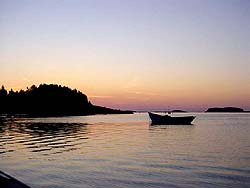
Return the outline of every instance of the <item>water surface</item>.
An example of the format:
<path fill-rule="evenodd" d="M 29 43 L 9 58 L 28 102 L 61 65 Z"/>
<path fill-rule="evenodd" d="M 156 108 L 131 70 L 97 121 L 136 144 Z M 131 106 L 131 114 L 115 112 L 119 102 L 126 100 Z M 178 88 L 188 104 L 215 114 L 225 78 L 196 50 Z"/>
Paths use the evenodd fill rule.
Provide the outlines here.
<path fill-rule="evenodd" d="M 190 114 L 197 116 L 192 125 L 187 126 L 171 125 L 151 126 L 146 113 L 138 113 L 133 115 L 107 115 L 85 116 L 54 118 L 26 118 L 2 117 L 0 123 L 0 169 L 19 179 L 33 188 L 43 188 L 47 187 L 98 188 L 106 187 L 113 188 L 136 188 L 153 187 L 157 188 L 176 187 L 198 187 L 212 188 L 231 187 L 250 187 L 250 114 L 210 113 L 196 113 Z"/>

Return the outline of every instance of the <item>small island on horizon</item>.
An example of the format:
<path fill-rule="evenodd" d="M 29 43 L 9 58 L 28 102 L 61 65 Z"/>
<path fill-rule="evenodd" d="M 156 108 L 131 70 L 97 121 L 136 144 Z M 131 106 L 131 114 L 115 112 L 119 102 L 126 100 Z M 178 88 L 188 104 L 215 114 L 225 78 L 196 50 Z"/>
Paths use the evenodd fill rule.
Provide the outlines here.
<path fill-rule="evenodd" d="M 89 101 L 87 96 L 81 92 L 75 89 L 73 90 L 65 86 L 54 84 L 40 84 L 38 87 L 34 85 L 29 88 L 28 87 L 26 91 L 22 90 L 18 91 L 13 91 L 12 89 L 8 92 L 3 85 L 0 91 L 0 114 L 14 114 L 12 115 L 21 114 L 31 116 L 39 117 L 60 116 L 88 115 L 103 114 L 132 114 L 134 111 L 127 110 L 123 110 L 113 109 L 105 107 L 94 105 Z"/>
<path fill-rule="evenodd" d="M 212 107 L 214 108 L 210 108 L 205 111 L 206 112 L 228 112 L 232 113 L 241 112 L 250 112 L 248 111 L 244 111 L 244 109 L 236 107 Z"/>

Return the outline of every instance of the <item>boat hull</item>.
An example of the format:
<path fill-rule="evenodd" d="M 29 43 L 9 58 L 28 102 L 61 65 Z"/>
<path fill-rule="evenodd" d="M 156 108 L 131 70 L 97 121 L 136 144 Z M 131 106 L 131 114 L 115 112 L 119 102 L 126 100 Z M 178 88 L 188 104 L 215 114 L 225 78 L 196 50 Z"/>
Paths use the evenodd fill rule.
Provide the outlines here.
<path fill-rule="evenodd" d="M 18 180 L 5 173 L 1 171 L 0 172 L 0 187 L 9 188 L 31 188 Z"/>
<path fill-rule="evenodd" d="M 190 125 L 195 118 L 195 116 L 189 116 L 177 117 L 173 117 L 166 115 L 160 115 L 149 112 L 150 113 L 148 113 L 151 120 L 152 124 L 158 124 L 175 125 Z"/>

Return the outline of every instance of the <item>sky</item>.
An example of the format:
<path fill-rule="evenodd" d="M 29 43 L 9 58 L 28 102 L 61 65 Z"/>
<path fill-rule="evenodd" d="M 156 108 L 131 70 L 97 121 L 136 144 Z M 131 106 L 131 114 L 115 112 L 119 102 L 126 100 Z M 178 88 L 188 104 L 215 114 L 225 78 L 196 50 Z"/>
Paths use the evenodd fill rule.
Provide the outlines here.
<path fill-rule="evenodd" d="M 137 110 L 164 110 L 179 109 L 197 111 L 202 111 L 214 106 L 237 106 L 250 111 L 250 0 L 244 0 L 87 0 L 0 0 L 0 85 L 4 85 L 8 89 L 18 90 L 42 83 L 55 83 L 78 89 L 87 95 L 92 103 L 113 108 Z"/>

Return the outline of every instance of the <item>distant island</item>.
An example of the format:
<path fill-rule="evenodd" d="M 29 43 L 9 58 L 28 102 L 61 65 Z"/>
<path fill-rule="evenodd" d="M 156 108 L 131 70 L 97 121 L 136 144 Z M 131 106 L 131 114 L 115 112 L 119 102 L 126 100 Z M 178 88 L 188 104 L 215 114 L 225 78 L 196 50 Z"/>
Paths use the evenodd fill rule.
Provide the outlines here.
<path fill-rule="evenodd" d="M 172 110 L 171 113 L 186 113 L 188 111 L 180 110 Z"/>
<path fill-rule="evenodd" d="M 79 91 L 75 89 L 73 90 L 67 87 L 55 84 L 41 84 L 37 87 L 34 85 L 27 89 L 26 91 L 22 90 L 18 91 L 13 91 L 12 89 L 8 92 L 3 85 L 0 91 L 0 114 L 25 114 L 31 116 L 59 116 L 82 115 L 107 114 L 130 114 L 134 111 L 126 111 L 108 108 L 91 104 L 86 95 Z"/>
<path fill-rule="evenodd" d="M 221 107 L 223 108 L 219 107 L 212 107 L 214 108 L 210 108 L 205 111 L 208 112 L 248 112 L 243 110 L 243 109 L 236 107 Z"/>

